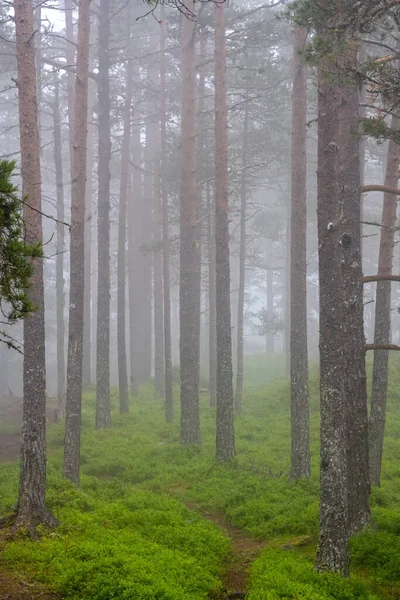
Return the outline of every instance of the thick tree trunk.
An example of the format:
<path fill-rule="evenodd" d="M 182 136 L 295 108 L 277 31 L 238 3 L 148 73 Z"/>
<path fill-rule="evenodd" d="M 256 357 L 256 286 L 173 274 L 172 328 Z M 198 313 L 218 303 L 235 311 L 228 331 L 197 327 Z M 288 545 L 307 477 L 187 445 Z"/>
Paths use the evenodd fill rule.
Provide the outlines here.
<path fill-rule="evenodd" d="M 228 162 L 226 64 L 225 13 L 225 4 L 214 4 L 215 34 L 215 148 L 216 162 L 215 181 L 216 191 L 215 195 L 216 270 L 217 378 L 216 452 L 216 460 L 221 461 L 227 461 L 234 457 L 235 453 L 234 422 L 234 407 L 232 377 L 232 350 L 231 327 L 230 291 L 229 219 L 228 212 Z"/>
<path fill-rule="evenodd" d="M 240 204 L 240 233 L 239 256 L 239 270 L 238 301 L 237 324 L 237 362 L 236 379 L 235 402 L 235 407 L 237 414 L 241 414 L 242 408 L 243 385 L 244 373 L 244 308 L 245 286 L 245 269 L 246 247 L 246 218 L 247 196 L 247 175 L 245 167 L 247 163 L 248 125 L 248 106 L 246 105 L 244 114 L 242 146 L 242 162 L 243 170 L 241 175 Z"/>
<path fill-rule="evenodd" d="M 43 266 L 43 261 L 37 258 L 34 262 L 34 272 L 28 293 L 31 303 L 39 308 L 24 319 L 24 355 L 23 378 L 24 392 L 20 476 L 16 522 L 18 526 L 25 527 L 29 530 L 41 523 L 54 526 L 57 522 L 45 507 L 46 483 L 46 406 L 45 391 L 46 385 Z M 37 103 L 34 35 L 35 28 L 32 2 L 28 0 L 14 0 L 14 7 L 16 34 L 16 50 L 18 74 L 18 88 L 22 187 L 23 198 L 27 198 L 29 205 L 24 205 L 23 214 L 25 225 L 25 238 L 28 243 L 36 243 L 42 240 L 41 204 L 40 144 L 39 139 Z"/>
<path fill-rule="evenodd" d="M 216 328 L 216 276 L 215 253 L 215 212 L 211 196 L 211 185 L 209 181 L 207 184 L 207 204 L 208 218 L 207 222 L 208 232 L 208 280 L 209 292 L 208 296 L 209 302 L 209 389 L 210 407 L 216 407 L 216 369 L 217 361 Z"/>
<path fill-rule="evenodd" d="M 370 470 L 371 484 L 380 486 L 380 479 L 385 426 L 389 352 L 385 350 L 376 350 L 374 354 L 371 407 L 369 425 Z M 392 274 L 393 262 L 394 236 L 396 223 L 397 199 L 395 195 L 386 193 L 384 195 L 380 233 L 380 243 L 378 269 L 378 275 L 388 275 Z M 391 306 L 391 281 L 378 281 L 376 292 L 374 344 L 390 344 Z M 390 140 L 388 146 L 385 181 L 385 186 L 394 187 L 398 186 L 400 160 L 400 146 L 394 140 Z M 395 115 L 392 119 L 392 128 L 396 129 L 400 128 L 400 119 Z"/>
<path fill-rule="evenodd" d="M 73 150 L 71 225 L 70 248 L 70 278 L 69 325 L 66 412 L 66 418 L 63 475 L 75 482 L 79 482 L 82 382 L 83 338 L 84 294 L 84 235 L 87 141 L 88 78 L 89 62 L 90 21 L 90 0 L 79 0 L 79 7 L 77 61 L 75 87 L 74 145 Z"/>
<path fill-rule="evenodd" d="M 169 217 L 168 196 L 166 174 L 167 153 L 166 136 L 166 71 L 165 40 L 165 16 L 164 5 L 161 5 L 160 47 L 160 138 L 161 148 L 160 165 L 161 187 L 162 221 L 162 229 L 163 243 L 162 250 L 163 264 L 164 318 L 164 353 L 165 375 L 165 399 L 166 421 L 171 423 L 173 419 L 173 397 L 172 374 L 171 326 L 171 305 L 170 292 Z"/>
<path fill-rule="evenodd" d="M 274 272 L 272 268 L 267 268 L 267 284 L 266 288 L 267 302 L 267 325 L 269 326 L 266 333 L 266 354 L 273 354 L 275 349 L 274 342 L 274 332 L 272 328 L 274 316 L 274 293 L 273 278 Z M 272 244 L 270 244 L 270 248 L 272 251 Z"/>
<path fill-rule="evenodd" d="M 56 310 L 57 332 L 57 385 L 58 415 L 58 419 L 64 419 L 65 415 L 65 330 L 64 315 L 65 305 L 64 272 L 65 230 L 63 223 L 65 221 L 64 208 L 64 188 L 63 179 L 61 123 L 59 99 L 59 85 L 58 76 L 55 77 L 55 90 L 53 110 L 54 154 L 54 159 L 56 183 L 57 215 L 56 235 L 57 243 L 56 247 L 57 251 L 56 262 Z"/>
<path fill-rule="evenodd" d="M 92 276 L 92 219 L 93 185 L 92 181 L 93 169 L 93 144 L 94 130 L 92 110 L 93 100 L 93 92 L 90 80 L 88 80 L 88 113 L 87 136 L 86 188 L 85 189 L 85 237 L 84 250 L 85 254 L 84 263 L 84 307 L 83 352 L 83 388 L 85 389 L 91 385 L 91 375 L 92 371 L 91 364 L 92 358 L 91 343 L 92 317 L 93 317 L 91 308 Z"/>
<path fill-rule="evenodd" d="M 291 478 L 296 479 L 310 476 L 308 373 L 307 326 L 307 184 L 306 129 L 307 107 L 307 71 L 300 54 L 307 39 L 307 29 L 297 27 L 293 36 L 293 80 L 292 103 L 292 176 L 291 223 L 290 297 L 291 303 L 290 336 L 291 419 Z"/>
<path fill-rule="evenodd" d="M 183 18 L 182 27 L 181 66 L 182 96 L 181 145 L 182 182 L 180 213 L 180 367 L 181 389 L 181 417 L 180 438 L 182 444 L 200 444 L 199 383 L 199 338 L 198 315 L 199 308 L 198 299 L 198 266 L 196 243 L 196 97 L 195 40 L 196 24 L 192 19 Z M 194 12 L 195 8 L 194 2 L 190 0 L 187 8 Z"/>
<path fill-rule="evenodd" d="M 342 373 L 347 409 L 347 442 L 348 446 L 347 459 L 347 471 L 349 500 L 348 513 L 350 534 L 360 530 L 370 521 L 369 494 L 368 424 L 365 355 L 365 344 L 363 310 L 363 280 L 361 250 L 361 231 L 360 152 L 358 131 L 359 117 L 359 83 L 347 74 L 356 68 L 358 43 L 350 39 L 347 44 L 343 55 L 340 59 L 343 72 L 340 85 L 339 146 L 339 186 L 341 218 L 341 256 L 343 291 L 342 314 L 342 340 L 344 356 L 344 369 Z"/>
<path fill-rule="evenodd" d="M 119 207 L 118 232 L 118 262 L 117 275 L 118 281 L 117 302 L 118 367 L 119 389 L 119 409 L 121 415 L 129 412 L 128 374 L 126 344 L 126 247 L 127 225 L 127 194 L 129 186 L 129 166 L 133 86 L 133 79 L 132 60 L 127 60 L 126 65 L 126 82 L 123 138 L 121 152 L 121 161 Z M 128 57 L 130 50 L 130 44 L 128 44 Z"/>
<path fill-rule="evenodd" d="M 341 236 L 338 180 L 338 143 L 339 89 L 337 82 L 337 70 L 326 58 L 319 65 L 318 100 L 318 226 L 320 305 L 320 373 L 321 415 L 321 466 L 320 531 L 319 548 L 316 565 L 317 570 L 338 572 L 347 577 L 349 570 L 348 492 L 347 483 L 347 408 L 343 382 L 342 280 L 341 273 Z"/>
<path fill-rule="evenodd" d="M 98 187 L 98 283 L 97 306 L 97 352 L 96 375 L 96 429 L 111 426 L 110 385 L 109 353 L 110 349 L 110 225 L 109 217 L 110 205 L 110 164 L 111 152 L 110 127 L 109 55 L 110 22 L 109 17 L 109 0 L 100 0 L 98 28 L 99 67 L 98 78 Z"/>

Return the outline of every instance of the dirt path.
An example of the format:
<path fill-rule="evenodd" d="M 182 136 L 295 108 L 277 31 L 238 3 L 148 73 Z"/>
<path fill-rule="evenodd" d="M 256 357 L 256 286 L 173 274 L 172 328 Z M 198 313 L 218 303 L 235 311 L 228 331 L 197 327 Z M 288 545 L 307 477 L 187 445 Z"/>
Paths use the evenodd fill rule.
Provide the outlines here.
<path fill-rule="evenodd" d="M 0 600 L 59 600 L 59 597 L 44 587 L 39 584 L 34 584 L 24 581 L 16 575 L 12 576 L 2 573 L 4 574 L 0 574 Z"/>
<path fill-rule="evenodd" d="M 223 515 L 206 511 L 199 506 L 191 503 L 186 506 L 191 510 L 201 513 L 202 516 L 214 523 L 224 531 L 231 542 L 232 548 L 232 554 L 226 565 L 226 569 L 222 579 L 224 587 L 224 592 L 222 596 L 215 597 L 214 600 L 230 600 L 244 598 L 246 597 L 248 578 L 248 572 L 251 564 L 262 550 L 266 547 L 266 543 L 259 541 L 243 530 L 235 527 L 230 524 Z"/>

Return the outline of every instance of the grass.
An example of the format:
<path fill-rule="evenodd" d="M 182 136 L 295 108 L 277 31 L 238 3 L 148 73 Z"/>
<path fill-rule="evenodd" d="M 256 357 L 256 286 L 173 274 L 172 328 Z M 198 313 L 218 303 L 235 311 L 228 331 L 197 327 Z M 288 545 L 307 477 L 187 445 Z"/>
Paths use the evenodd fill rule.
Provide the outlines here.
<path fill-rule="evenodd" d="M 179 443 L 179 415 L 172 425 L 165 425 L 162 404 L 153 397 L 151 386 L 143 388 L 140 397 L 132 402 L 131 415 L 122 418 L 116 414 L 117 392 L 113 393 L 113 429 L 94 432 L 94 396 L 89 395 L 84 398 L 82 452 L 82 486 L 78 491 L 60 478 L 63 437 L 63 425 L 51 426 L 49 433 L 49 505 L 62 522 L 62 527 L 37 543 L 21 540 L 7 544 L 0 557 L 1 564 L 52 585 L 64 598 L 103 600 L 114 598 L 118 600 L 157 598 L 168 600 L 197 600 L 218 589 L 220 573 L 229 548 L 227 540 L 216 527 L 187 509 L 183 503 L 193 502 L 207 510 L 222 513 L 235 525 L 268 542 L 269 548 L 255 561 L 250 578 L 249 600 L 285 598 L 330 599 L 400 598 L 400 434 L 399 371 L 397 361 L 391 365 L 388 405 L 389 411 L 384 455 L 382 487 L 373 491 L 371 502 L 376 529 L 356 536 L 351 543 L 352 567 L 356 576 L 349 581 L 316 574 L 312 567 L 314 544 L 318 531 L 318 443 L 318 382 L 315 376 L 310 379 L 312 476 L 308 481 L 291 482 L 288 477 L 290 452 L 289 389 L 287 381 L 276 379 L 263 388 L 257 387 L 260 377 L 272 379 L 279 372 L 278 363 L 270 365 L 270 356 L 248 358 L 248 374 L 243 413 L 236 421 L 237 458 L 228 465 L 217 465 L 214 459 L 215 435 L 215 410 L 208 407 L 206 394 L 202 398 L 202 448 L 182 448 Z M 0 514 L 8 511 L 16 497 L 17 465 L 0 465 L 1 488 Z M 282 550 L 282 545 L 307 535 L 312 543 L 294 552 Z M 255 361 L 254 373 L 250 368 L 251 361 Z"/>

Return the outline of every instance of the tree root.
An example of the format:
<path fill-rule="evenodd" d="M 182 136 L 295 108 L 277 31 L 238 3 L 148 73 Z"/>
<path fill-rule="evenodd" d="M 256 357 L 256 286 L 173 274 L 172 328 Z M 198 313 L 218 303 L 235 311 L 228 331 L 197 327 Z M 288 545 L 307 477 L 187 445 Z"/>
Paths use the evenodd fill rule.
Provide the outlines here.
<path fill-rule="evenodd" d="M 32 539 L 36 540 L 40 539 L 41 535 L 38 530 L 38 526 L 43 526 L 48 529 L 52 529 L 60 525 L 59 521 L 56 519 L 48 509 L 43 508 L 41 509 L 32 511 L 28 513 L 27 511 L 16 511 L 0 519 L 0 529 L 9 529 L 11 537 L 27 536 Z"/>

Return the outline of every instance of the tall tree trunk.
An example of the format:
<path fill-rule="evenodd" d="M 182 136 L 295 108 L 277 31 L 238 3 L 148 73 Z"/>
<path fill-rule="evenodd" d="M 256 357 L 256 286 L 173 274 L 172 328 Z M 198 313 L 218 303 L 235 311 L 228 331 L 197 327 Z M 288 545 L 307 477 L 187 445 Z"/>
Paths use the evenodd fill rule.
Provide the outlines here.
<path fill-rule="evenodd" d="M 30 300 L 37 310 L 24 318 L 23 415 L 19 489 L 16 520 L 17 525 L 30 529 L 41 523 L 54 526 L 57 522 L 45 507 L 46 483 L 46 407 L 45 390 L 46 386 L 43 263 L 41 259 L 34 259 L 34 272 L 28 292 Z M 29 204 L 24 204 L 23 215 L 25 223 L 25 238 L 28 243 L 42 242 L 41 203 L 40 146 L 38 125 L 34 33 L 35 29 L 33 8 L 31 0 L 14 0 L 14 7 L 16 34 L 16 50 L 18 74 L 18 87 L 22 190 L 23 197 L 28 199 Z"/>
<path fill-rule="evenodd" d="M 232 379 L 232 350 L 231 327 L 230 292 L 230 276 L 228 194 L 228 162 L 226 64 L 225 8 L 224 4 L 214 4 L 215 35 L 215 123 L 215 184 L 216 188 L 215 201 L 216 212 L 215 216 L 216 224 L 215 228 L 216 242 L 216 277 L 217 369 L 217 405 L 216 428 L 216 460 L 221 461 L 229 461 L 235 454 L 234 423 L 234 407 Z"/>
<path fill-rule="evenodd" d="M 90 0 L 79 0 L 77 61 L 75 85 L 75 100 L 73 162 L 70 251 L 70 278 L 69 325 L 66 412 L 66 419 L 64 453 L 64 476 L 79 484 L 80 443 L 81 423 L 82 379 L 83 344 L 84 288 L 84 240 L 87 134 L 88 84 L 90 28 Z"/>
<path fill-rule="evenodd" d="M 245 269 L 246 247 L 246 218 L 247 196 L 247 174 L 245 169 L 247 162 L 248 126 L 248 105 L 246 104 L 244 115 L 242 146 L 242 163 L 243 169 L 241 177 L 241 181 L 240 198 L 241 202 L 240 207 L 240 236 L 239 259 L 239 279 L 238 302 L 237 325 L 237 364 L 236 379 L 235 402 L 236 413 L 240 414 L 242 409 L 243 382 L 244 374 L 244 307 L 245 285 Z"/>
<path fill-rule="evenodd" d="M 180 367 L 181 389 L 181 417 L 180 438 L 182 444 L 200 444 L 199 377 L 199 331 L 197 313 L 199 309 L 198 300 L 198 265 L 196 245 L 196 74 L 195 63 L 196 59 L 195 44 L 196 25 L 194 21 L 183 17 L 182 30 L 181 63 L 182 97 L 181 142 L 182 186 L 180 212 Z M 194 0 L 189 0 L 188 10 L 195 12 Z"/>
<path fill-rule="evenodd" d="M 343 382 L 342 284 L 341 269 L 341 235 L 338 178 L 338 145 L 339 89 L 337 82 L 337 69 L 327 58 L 320 60 L 318 88 L 318 227 L 320 306 L 320 373 L 321 415 L 321 450 L 320 535 L 316 566 L 318 570 L 338 572 L 347 576 L 349 571 L 348 491 L 347 484 L 347 408 Z"/>
<path fill-rule="evenodd" d="M 350 39 L 343 50 L 343 56 L 339 58 L 342 71 L 340 86 L 339 143 L 339 186 L 341 217 L 341 258 L 343 289 L 342 314 L 342 340 L 344 356 L 344 368 L 342 373 L 347 409 L 347 445 L 347 471 L 349 500 L 348 513 L 350 534 L 360 530 L 370 521 L 369 494 L 368 422 L 366 382 L 363 289 L 363 278 L 361 252 L 361 213 L 359 124 L 359 82 L 348 75 L 357 67 L 358 42 Z"/>
<path fill-rule="evenodd" d="M 209 181 L 207 185 L 208 237 L 208 260 L 209 312 L 209 389 L 210 407 L 216 407 L 216 380 L 217 358 L 216 325 L 216 275 L 215 252 L 215 209 L 214 211 L 211 195 L 211 185 Z"/>
<path fill-rule="evenodd" d="M 165 399 L 166 421 L 171 423 L 173 419 L 173 401 L 172 368 L 171 329 L 171 314 L 170 281 L 169 215 L 166 173 L 167 154 L 166 121 L 166 71 L 165 40 L 165 13 L 164 6 L 162 3 L 161 9 L 160 46 L 160 137 L 161 149 L 160 164 L 161 186 L 162 222 L 163 250 L 163 279 L 164 301 L 164 353 L 165 375 Z"/>
<path fill-rule="evenodd" d="M 55 80 L 55 89 L 53 109 L 54 155 L 55 172 L 56 182 L 57 214 L 56 237 L 57 241 L 56 272 L 56 310 L 57 332 L 57 388 L 58 410 L 58 418 L 62 420 L 65 416 L 65 332 L 64 315 L 65 305 L 64 272 L 65 227 L 62 223 L 65 221 L 64 208 L 64 191 L 63 176 L 62 153 L 62 141 L 59 96 L 59 82 L 57 74 Z"/>
<path fill-rule="evenodd" d="M 267 268 L 267 324 L 268 326 L 266 334 L 266 352 L 269 354 L 273 354 L 275 349 L 274 346 L 274 330 L 271 328 L 273 324 L 274 314 L 274 293 L 273 278 L 274 272 L 272 268 Z M 272 249 L 272 244 L 270 244 L 270 248 Z"/>
<path fill-rule="evenodd" d="M 389 354 L 387 350 L 379 350 L 374 352 L 371 408 L 369 426 L 370 468 L 371 484 L 380 486 L 380 480 L 386 413 L 386 405 L 388 378 L 388 366 Z M 394 237 L 396 223 L 397 197 L 392 194 L 384 194 L 380 234 L 380 243 L 378 269 L 378 275 L 392 275 L 393 261 Z M 376 289 L 375 320 L 374 344 L 388 344 L 390 340 L 391 306 L 391 281 L 378 281 Z M 394 140 L 390 140 L 388 147 L 385 181 L 385 186 L 394 187 L 398 186 L 400 160 L 400 146 Z M 391 127 L 398 130 L 400 126 L 400 118 L 393 115 Z"/>
<path fill-rule="evenodd" d="M 296 479 L 310 474 L 308 372 L 307 328 L 307 180 L 306 134 L 307 102 L 307 73 L 300 54 L 307 39 L 307 30 L 303 28 L 296 28 L 293 37 L 293 80 L 292 103 L 292 176 L 291 223 L 290 297 L 291 307 L 290 332 L 290 369 L 291 391 L 291 478 Z"/>
<path fill-rule="evenodd" d="M 120 414 L 125 414 L 129 412 L 128 373 L 127 368 L 126 337 L 126 257 L 127 197 L 129 174 L 130 142 L 131 132 L 132 103 L 133 89 L 133 77 L 132 60 L 126 61 L 126 84 L 123 141 L 121 151 L 121 162 L 119 208 L 118 231 L 118 269 L 117 314 L 118 348 L 119 405 Z M 128 42 L 128 57 L 130 54 L 130 45 Z M 128 25 L 128 37 L 130 34 L 130 30 Z"/>
<path fill-rule="evenodd" d="M 94 126 L 92 122 L 93 117 L 92 113 L 93 97 L 93 92 L 91 83 L 88 79 L 88 113 L 87 136 L 86 188 L 85 191 L 85 237 L 84 250 L 85 254 L 84 263 L 84 309 L 83 342 L 83 388 L 88 388 L 91 384 L 91 376 L 92 370 L 91 366 L 92 356 L 91 347 L 92 313 L 91 307 L 92 277 L 92 219 L 93 185 L 92 181 L 93 169 L 93 148 Z"/>
<path fill-rule="evenodd" d="M 287 200 L 286 221 L 286 261 L 285 268 L 285 293 L 283 301 L 284 317 L 283 342 L 283 351 L 285 358 L 285 366 L 286 376 L 290 378 L 290 340 L 291 318 L 291 288 L 290 290 L 291 283 L 290 264 L 291 256 L 290 258 L 291 232 L 291 202 Z"/>
<path fill-rule="evenodd" d="M 161 233 L 162 219 L 161 196 L 160 183 L 161 185 L 160 172 L 160 156 L 158 152 L 155 164 L 155 181 L 154 196 L 153 219 L 153 242 L 157 247 L 154 253 L 153 260 L 154 308 L 154 364 L 155 392 L 157 398 L 165 398 L 165 382 L 164 341 L 163 297 L 163 281 L 162 258 L 161 247 L 162 237 Z"/>
<path fill-rule="evenodd" d="M 110 385 L 110 369 L 109 362 L 110 340 L 110 225 L 109 217 L 110 205 L 110 164 L 111 152 L 110 127 L 109 55 L 110 31 L 109 8 L 109 0 L 100 0 L 99 10 L 98 33 L 99 64 L 98 77 L 98 141 L 99 145 L 98 154 L 98 286 L 97 305 L 97 352 L 96 375 L 96 429 L 111 426 Z"/>
<path fill-rule="evenodd" d="M 68 113 L 69 135 L 69 145 L 71 184 L 72 187 L 73 140 L 74 132 L 74 116 L 75 110 L 74 108 L 75 100 L 74 96 L 75 92 L 75 77 L 72 70 L 67 70 L 67 93 Z M 75 60 L 74 29 L 73 24 L 73 0 L 64 0 L 65 21 L 66 33 L 66 60 L 68 65 L 75 65 Z"/>

